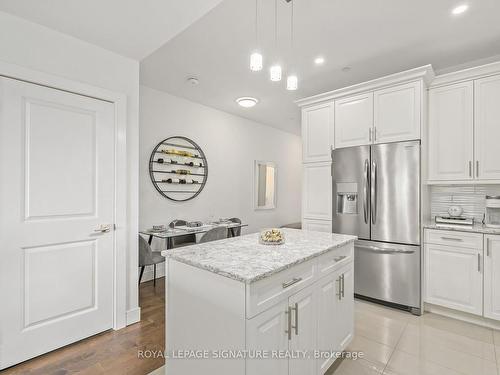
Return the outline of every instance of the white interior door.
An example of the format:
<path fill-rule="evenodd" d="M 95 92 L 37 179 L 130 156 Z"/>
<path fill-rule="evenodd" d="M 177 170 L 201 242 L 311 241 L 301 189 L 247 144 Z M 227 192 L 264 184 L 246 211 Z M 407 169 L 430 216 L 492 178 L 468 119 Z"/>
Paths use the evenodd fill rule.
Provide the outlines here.
<path fill-rule="evenodd" d="M 0 77 L 0 236 L 2 240 L 1 253 L 1 323 L 0 368 L 4 368 L 111 328 L 113 324 L 114 176 L 114 104 L 42 86 Z M 102 224 L 110 224 L 110 232 L 94 232 Z"/>

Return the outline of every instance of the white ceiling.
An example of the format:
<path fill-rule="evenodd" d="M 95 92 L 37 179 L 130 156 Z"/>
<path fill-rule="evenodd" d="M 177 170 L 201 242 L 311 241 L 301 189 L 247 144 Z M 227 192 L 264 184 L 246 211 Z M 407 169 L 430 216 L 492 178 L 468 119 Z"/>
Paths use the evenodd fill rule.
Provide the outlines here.
<path fill-rule="evenodd" d="M 254 0 L 224 0 L 221 4 L 141 62 L 141 82 L 145 85 L 238 115 L 292 132 L 299 133 L 300 114 L 293 100 L 430 63 L 437 70 L 500 54 L 500 0 L 469 0 L 470 10 L 459 17 L 450 14 L 452 8 L 462 2 L 456 0 L 295 0 L 295 46 L 291 57 L 289 48 L 290 6 L 283 0 L 278 0 L 279 25 L 278 50 L 274 47 L 274 1 L 260 0 L 260 45 L 264 56 L 265 70 L 258 73 L 248 71 L 249 55 L 254 45 Z M 269 81 L 267 69 L 274 56 L 282 62 L 286 69 L 293 65 L 299 76 L 299 91 L 287 93 L 284 82 L 274 83 Z M 234 100 L 240 96 L 256 96 L 261 102 L 250 110 L 238 107 Z M 323 55 L 327 62 L 321 67 L 314 66 L 313 60 L 316 55 Z M 186 83 L 186 77 L 197 76 L 200 83 L 196 87 Z M 352 67 L 348 73 L 342 72 L 344 66 Z"/>
<path fill-rule="evenodd" d="M 147 56 L 210 10 L 223 0 L 73 0 L 0 0 L 0 10 L 48 27 L 86 41 L 125 56 L 138 60 Z"/>

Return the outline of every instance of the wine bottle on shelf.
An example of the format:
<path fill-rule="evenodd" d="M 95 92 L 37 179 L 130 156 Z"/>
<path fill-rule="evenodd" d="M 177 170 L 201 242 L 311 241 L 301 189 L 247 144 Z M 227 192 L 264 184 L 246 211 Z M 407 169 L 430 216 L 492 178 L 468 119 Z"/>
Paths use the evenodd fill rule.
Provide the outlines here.
<path fill-rule="evenodd" d="M 191 184 L 198 184 L 198 181 L 196 180 L 191 180 Z"/>
<path fill-rule="evenodd" d="M 188 170 L 182 169 L 181 169 L 174 171 L 174 172 L 181 175 L 185 175 L 190 174 L 190 171 Z"/>
<path fill-rule="evenodd" d="M 163 164 L 164 163 L 164 159 L 162 158 L 158 158 L 157 161 L 158 163 Z"/>
<path fill-rule="evenodd" d="M 185 163 L 185 165 L 193 167 L 202 167 L 202 163 L 201 162 L 199 163 L 195 163 L 192 161 L 190 162 Z"/>
<path fill-rule="evenodd" d="M 186 184 L 187 183 L 186 179 L 179 179 L 179 184 Z"/>
<path fill-rule="evenodd" d="M 181 183 L 179 179 L 175 178 L 169 178 L 167 179 L 163 179 L 162 182 L 171 183 Z"/>

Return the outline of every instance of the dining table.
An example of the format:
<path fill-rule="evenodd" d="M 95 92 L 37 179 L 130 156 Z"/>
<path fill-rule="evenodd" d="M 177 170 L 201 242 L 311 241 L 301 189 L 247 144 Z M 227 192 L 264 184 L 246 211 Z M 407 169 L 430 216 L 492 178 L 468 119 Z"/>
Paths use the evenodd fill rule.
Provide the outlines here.
<path fill-rule="evenodd" d="M 198 234 L 205 233 L 216 227 L 225 227 L 228 231 L 228 237 L 236 237 L 236 229 L 245 227 L 249 224 L 229 222 L 222 222 L 220 223 L 207 223 L 197 227 L 181 226 L 177 226 L 174 228 L 169 227 L 163 230 L 159 230 L 149 229 L 138 232 L 144 236 L 148 236 L 148 243 L 150 246 L 154 237 L 166 240 L 166 248 L 169 249 L 173 248 L 173 240 L 175 237 L 182 236 L 189 234 Z"/>

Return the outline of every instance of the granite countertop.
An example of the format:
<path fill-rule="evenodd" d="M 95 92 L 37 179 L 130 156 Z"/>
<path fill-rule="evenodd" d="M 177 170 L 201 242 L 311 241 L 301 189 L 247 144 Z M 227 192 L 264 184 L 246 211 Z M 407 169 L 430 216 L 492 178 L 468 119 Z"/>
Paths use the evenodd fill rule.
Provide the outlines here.
<path fill-rule="evenodd" d="M 355 236 L 309 231 L 284 228 L 285 244 L 281 245 L 265 245 L 259 244 L 259 232 L 242 236 L 169 250 L 162 251 L 162 255 L 174 260 L 207 270 L 220 275 L 249 284 L 306 261 L 329 251 L 355 241 Z"/>
<path fill-rule="evenodd" d="M 500 234 L 500 228 L 494 228 L 486 227 L 480 223 L 476 223 L 472 226 L 465 226 L 467 225 L 460 226 L 454 225 L 456 226 L 445 226 L 441 225 L 439 226 L 434 222 L 428 222 L 424 224 L 424 228 L 442 230 L 458 231 L 465 232 L 470 232 L 488 234 Z"/>

